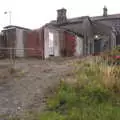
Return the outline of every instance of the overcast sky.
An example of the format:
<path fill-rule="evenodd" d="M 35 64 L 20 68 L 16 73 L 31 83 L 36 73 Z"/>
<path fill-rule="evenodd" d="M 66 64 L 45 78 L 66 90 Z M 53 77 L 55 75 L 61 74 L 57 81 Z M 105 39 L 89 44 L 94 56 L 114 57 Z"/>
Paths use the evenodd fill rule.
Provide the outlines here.
<path fill-rule="evenodd" d="M 3 12 L 7 11 L 12 11 L 12 24 L 15 25 L 21 26 L 33 29 L 39 28 L 39 27 L 52 20 L 56 19 L 56 10 L 63 7 L 67 9 L 67 14 L 68 18 L 75 17 L 85 16 L 88 15 L 92 16 L 97 15 L 102 15 L 103 11 L 102 10 L 105 4 L 107 6 L 109 14 L 120 13 L 120 1 L 118 0 L 0 0 L 0 30 L 5 26 L 9 24 L 9 16 Z"/>

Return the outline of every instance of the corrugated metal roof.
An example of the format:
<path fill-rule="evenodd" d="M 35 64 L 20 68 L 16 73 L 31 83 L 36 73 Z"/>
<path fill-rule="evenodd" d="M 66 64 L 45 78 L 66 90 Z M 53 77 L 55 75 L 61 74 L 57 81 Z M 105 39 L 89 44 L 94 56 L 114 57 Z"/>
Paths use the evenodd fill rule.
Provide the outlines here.
<path fill-rule="evenodd" d="M 17 28 L 27 30 L 32 30 L 30 29 L 18 26 L 13 25 L 9 25 L 3 28 L 6 29 L 10 29 Z"/>

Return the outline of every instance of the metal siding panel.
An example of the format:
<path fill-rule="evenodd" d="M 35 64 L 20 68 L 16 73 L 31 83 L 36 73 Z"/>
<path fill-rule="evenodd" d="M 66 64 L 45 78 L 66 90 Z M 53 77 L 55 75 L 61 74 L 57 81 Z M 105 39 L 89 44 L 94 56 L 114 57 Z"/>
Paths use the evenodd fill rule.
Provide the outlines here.
<path fill-rule="evenodd" d="M 27 56 L 32 57 L 39 57 L 43 58 L 43 55 L 44 51 L 43 53 L 44 47 L 44 41 L 43 43 L 44 39 L 43 34 L 44 36 L 43 32 L 43 28 L 42 30 L 40 29 L 32 31 L 29 33 L 28 32 L 28 36 L 26 42 L 26 47 L 28 48 L 32 48 L 25 51 L 28 51 L 26 52 Z"/>
<path fill-rule="evenodd" d="M 48 47 L 49 35 L 49 28 L 46 27 L 44 31 L 44 57 L 46 58 L 50 57 L 49 56 L 48 50 L 49 52 Z"/>
<path fill-rule="evenodd" d="M 16 38 L 17 36 L 16 43 L 16 57 L 24 57 L 24 48 L 23 35 L 23 30 L 21 29 L 16 29 Z"/>
<path fill-rule="evenodd" d="M 59 36 L 59 32 L 57 31 L 53 31 L 54 37 L 54 56 L 60 56 L 60 49 Z"/>
<path fill-rule="evenodd" d="M 15 48 L 16 36 L 16 29 L 10 29 L 5 31 L 6 37 L 6 42 L 7 40 L 6 44 L 7 49 L 8 48 Z M 6 52 L 6 56 L 9 57 L 10 57 L 10 49 L 9 49 L 4 52 Z M 16 54 L 15 53 L 15 50 L 13 49 L 12 51 L 12 55 Z"/>
<path fill-rule="evenodd" d="M 41 57 L 44 58 L 44 27 L 43 27 L 39 29 L 39 39 L 41 52 Z"/>
<path fill-rule="evenodd" d="M 65 32 L 65 39 L 66 43 L 65 44 L 66 48 L 65 52 L 66 50 L 66 56 L 74 56 L 75 48 L 75 36 L 67 32 Z"/>

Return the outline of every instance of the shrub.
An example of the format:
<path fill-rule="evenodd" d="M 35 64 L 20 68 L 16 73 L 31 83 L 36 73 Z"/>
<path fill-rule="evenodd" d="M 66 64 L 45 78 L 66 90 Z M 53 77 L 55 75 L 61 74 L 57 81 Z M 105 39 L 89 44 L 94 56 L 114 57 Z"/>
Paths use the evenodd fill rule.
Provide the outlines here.
<path fill-rule="evenodd" d="M 105 52 L 101 54 L 101 57 L 105 60 L 110 64 L 118 64 L 116 65 L 120 64 L 120 46 L 118 46 L 114 48 L 110 51 L 105 51 Z"/>

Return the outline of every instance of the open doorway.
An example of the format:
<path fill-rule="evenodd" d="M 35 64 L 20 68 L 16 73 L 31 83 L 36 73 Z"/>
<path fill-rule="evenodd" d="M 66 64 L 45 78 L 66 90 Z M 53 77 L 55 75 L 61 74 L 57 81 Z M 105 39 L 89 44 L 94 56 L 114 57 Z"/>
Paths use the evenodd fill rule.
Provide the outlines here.
<path fill-rule="evenodd" d="M 95 39 L 94 42 L 94 53 L 96 54 L 100 54 L 98 53 L 102 52 L 102 47 L 101 49 L 102 45 L 102 39 Z"/>
<path fill-rule="evenodd" d="M 49 32 L 49 46 L 48 44 L 49 50 L 49 56 L 54 56 L 54 40 L 53 33 Z"/>
<path fill-rule="evenodd" d="M 116 46 L 119 46 L 120 44 L 120 35 L 117 35 L 116 38 Z"/>

